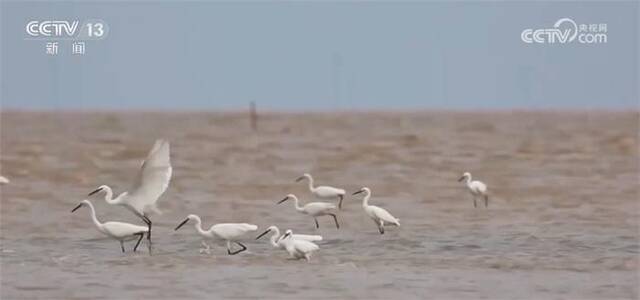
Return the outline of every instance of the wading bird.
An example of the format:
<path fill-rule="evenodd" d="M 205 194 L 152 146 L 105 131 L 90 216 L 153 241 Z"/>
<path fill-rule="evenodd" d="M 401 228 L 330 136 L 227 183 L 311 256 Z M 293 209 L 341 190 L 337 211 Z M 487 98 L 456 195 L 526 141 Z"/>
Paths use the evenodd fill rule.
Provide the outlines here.
<path fill-rule="evenodd" d="M 306 261 L 310 261 L 311 256 L 313 252 L 319 250 L 319 246 L 310 241 L 295 239 L 291 230 L 289 229 L 280 239 L 277 243 L 282 242 L 284 245 L 285 250 L 289 253 L 290 257 L 296 259 L 300 259 L 304 258 Z"/>
<path fill-rule="evenodd" d="M 195 221 L 194 226 L 199 235 L 207 239 L 213 239 L 217 237 L 226 241 L 227 251 L 229 255 L 234 255 L 244 251 L 248 248 L 237 240 L 239 239 L 248 232 L 257 231 L 258 226 L 252 224 L 242 223 L 226 223 L 216 224 L 212 226 L 206 231 L 202 229 L 202 223 L 200 217 L 191 213 L 187 218 L 178 225 L 174 230 L 177 230 L 191 220 Z M 231 241 L 241 247 L 241 249 L 233 252 L 231 250 Z"/>
<path fill-rule="evenodd" d="M 170 162 L 170 149 L 168 141 L 160 139 L 155 141 L 154 145 L 142 164 L 135 182 L 132 188 L 127 192 L 123 192 L 114 199 L 112 189 L 106 185 L 102 185 L 88 195 L 90 196 L 97 193 L 103 191 L 105 192 L 105 201 L 110 204 L 123 206 L 142 219 L 148 225 L 148 232 L 147 237 L 150 246 L 151 244 L 151 233 L 152 223 L 148 216 L 152 212 L 157 214 L 161 213 L 157 207 L 156 203 L 158 199 L 166 190 L 169 184 L 172 172 L 172 168 Z"/>
<path fill-rule="evenodd" d="M 307 204 L 302 207 L 299 206 L 299 201 L 297 197 L 292 194 L 290 194 L 276 204 L 280 204 L 289 199 L 293 199 L 295 204 L 295 209 L 300 213 L 309 215 L 313 217 L 315 222 L 316 228 L 320 228 L 316 217 L 328 215 L 333 217 L 335 222 L 336 228 L 339 229 L 339 224 L 336 216 L 333 212 L 336 207 L 334 204 L 323 202 L 312 202 Z"/>
<path fill-rule="evenodd" d="M 264 232 L 257 237 L 256 236 L 256 240 L 260 239 L 263 236 L 269 233 L 269 232 L 273 232 L 273 234 L 270 238 L 270 242 L 273 247 L 285 249 L 285 244 L 280 238 L 280 232 L 277 226 L 272 225 Z M 294 234 L 292 236 L 293 239 L 310 241 L 308 242 L 320 241 L 323 239 L 322 236 L 318 235 Z"/>
<path fill-rule="evenodd" d="M 333 187 L 327 186 L 320 186 L 314 187 L 314 181 L 311 175 L 306 173 L 300 177 L 296 179 L 296 183 L 306 179 L 308 180 L 308 186 L 311 193 L 316 197 L 322 199 L 339 199 L 338 208 L 342 210 L 342 204 L 345 193 L 345 190 Z"/>
<path fill-rule="evenodd" d="M 124 241 L 131 240 L 138 238 L 137 242 L 133 249 L 135 253 L 144 235 L 149 231 L 147 227 L 121 222 L 108 222 L 102 223 L 97 219 L 94 207 L 88 200 L 83 200 L 70 212 L 74 212 L 84 205 L 89 207 L 91 211 L 91 216 L 94 224 L 100 232 L 120 242 L 122 252 L 125 252 Z"/>
<path fill-rule="evenodd" d="M 379 230 L 380 234 L 384 234 L 384 227 L 385 223 L 397 226 L 400 226 L 399 219 L 394 217 L 386 210 L 382 208 L 368 204 L 371 195 L 371 191 L 368 187 L 364 187 L 352 195 L 363 193 L 365 194 L 363 200 L 362 206 L 367 215 L 374 221 Z"/>
<path fill-rule="evenodd" d="M 484 199 L 485 207 L 488 207 L 488 203 L 489 199 L 487 191 L 487 186 L 483 183 L 477 180 L 473 181 L 470 173 L 466 171 L 458 181 L 460 182 L 465 180 L 466 185 L 470 192 L 473 198 L 474 203 L 474 207 L 478 207 L 476 201 L 477 197 L 483 197 Z"/>

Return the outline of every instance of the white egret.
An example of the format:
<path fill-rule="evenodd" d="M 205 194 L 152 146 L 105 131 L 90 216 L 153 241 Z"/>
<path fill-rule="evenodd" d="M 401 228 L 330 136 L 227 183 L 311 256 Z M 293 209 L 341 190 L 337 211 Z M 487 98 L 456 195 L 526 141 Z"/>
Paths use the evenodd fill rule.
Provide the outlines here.
<path fill-rule="evenodd" d="M 296 179 L 296 182 L 300 182 L 301 180 L 308 179 L 308 186 L 311 193 L 316 197 L 322 199 L 339 199 L 338 209 L 342 209 L 342 204 L 345 193 L 345 190 L 329 186 L 320 186 L 314 187 L 314 181 L 311 175 L 305 172 L 302 176 Z"/>
<path fill-rule="evenodd" d="M 152 212 L 157 214 L 161 214 L 156 203 L 158 199 L 166 190 L 169 184 L 172 172 L 172 168 L 170 162 L 170 151 L 169 142 L 165 140 L 160 139 L 155 141 L 154 145 L 142 164 L 133 187 L 127 192 L 123 192 L 114 199 L 112 189 L 106 185 L 102 185 L 88 195 L 90 196 L 97 193 L 103 191 L 105 192 L 105 201 L 110 204 L 123 206 L 131 211 L 137 216 L 141 218 L 148 226 L 148 232 L 147 237 L 150 245 L 151 243 L 151 233 L 152 223 L 148 216 Z"/>
<path fill-rule="evenodd" d="M 122 252 L 125 252 L 124 245 L 124 241 L 135 239 L 136 235 L 138 238 L 137 242 L 133 249 L 135 253 L 145 233 L 148 233 L 148 227 L 121 222 L 108 222 L 102 223 L 97 219 L 95 209 L 91 202 L 87 200 L 83 200 L 70 212 L 74 212 L 81 207 L 85 205 L 89 207 L 91 211 L 91 216 L 94 224 L 100 232 L 120 242 Z"/>
<path fill-rule="evenodd" d="M 474 203 L 474 207 L 477 207 L 476 200 L 478 196 L 484 198 L 485 207 L 489 207 L 488 206 L 489 197 L 487 191 L 487 186 L 481 182 L 476 180 L 472 181 L 471 173 L 466 172 L 457 180 L 460 182 L 465 180 L 466 185 L 470 192 L 473 198 Z"/>
<path fill-rule="evenodd" d="M 248 232 L 257 231 L 258 226 L 252 224 L 242 223 L 226 223 L 216 224 L 212 226 L 206 231 L 202 229 L 202 223 L 200 217 L 191 213 L 186 219 L 177 226 L 174 230 L 177 230 L 191 220 L 195 221 L 194 227 L 201 236 L 208 239 L 212 239 L 217 237 L 226 241 L 227 251 L 229 255 L 234 255 L 244 251 L 248 248 L 237 240 L 239 239 Z M 242 247 L 241 249 L 233 252 L 231 250 L 231 241 Z"/>
<path fill-rule="evenodd" d="M 384 234 L 384 227 L 385 223 L 396 226 L 400 226 L 399 219 L 394 217 L 386 210 L 382 208 L 368 204 L 371 195 L 371 191 L 368 187 L 364 187 L 352 195 L 363 193 L 365 194 L 363 200 L 362 206 L 367 215 L 374 221 L 379 230 L 380 234 Z"/>
<path fill-rule="evenodd" d="M 323 202 L 314 202 L 308 203 L 302 207 L 299 206 L 299 201 L 297 197 L 294 194 L 290 194 L 276 204 L 280 204 L 289 199 L 293 199 L 295 204 L 295 209 L 300 213 L 309 215 L 313 217 L 315 221 L 316 228 L 319 228 L 319 224 L 316 217 L 328 215 L 333 217 L 335 222 L 336 228 L 339 229 L 339 224 L 335 213 L 332 212 L 337 208 L 334 204 Z"/>
<path fill-rule="evenodd" d="M 279 238 L 281 237 L 280 232 L 277 226 L 272 225 L 264 232 L 257 237 L 256 236 L 256 240 L 260 239 L 263 236 L 270 232 L 274 232 L 270 239 L 271 245 L 276 248 L 285 248 L 285 243 Z M 294 234 L 292 236 L 293 239 L 304 240 L 312 242 L 316 241 L 320 241 L 323 239 L 322 236 L 318 235 Z"/>
<path fill-rule="evenodd" d="M 6 184 L 10 183 L 9 179 L 1 175 L 0 176 L 0 184 Z"/>
<path fill-rule="evenodd" d="M 300 259 L 304 258 L 305 260 L 310 261 L 311 256 L 313 252 L 319 250 L 319 246 L 311 242 L 306 240 L 296 239 L 293 236 L 292 230 L 288 229 L 278 242 L 283 242 L 285 250 L 289 253 L 290 257 L 296 259 Z"/>

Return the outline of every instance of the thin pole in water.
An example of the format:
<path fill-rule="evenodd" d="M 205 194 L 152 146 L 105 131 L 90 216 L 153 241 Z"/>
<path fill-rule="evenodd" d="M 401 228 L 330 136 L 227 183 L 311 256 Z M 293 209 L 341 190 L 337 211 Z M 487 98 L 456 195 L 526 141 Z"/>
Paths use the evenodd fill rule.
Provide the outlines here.
<path fill-rule="evenodd" d="M 251 127 L 253 131 L 257 131 L 257 117 L 258 119 L 255 102 L 251 101 L 253 102 L 250 102 L 250 117 Z"/>

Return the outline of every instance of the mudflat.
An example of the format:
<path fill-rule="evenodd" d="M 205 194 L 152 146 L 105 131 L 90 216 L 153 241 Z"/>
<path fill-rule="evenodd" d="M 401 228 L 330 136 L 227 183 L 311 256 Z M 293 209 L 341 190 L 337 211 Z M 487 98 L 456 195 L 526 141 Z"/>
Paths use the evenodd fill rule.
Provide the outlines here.
<path fill-rule="evenodd" d="M 257 131 L 251 131 L 248 114 L 236 112 L 36 112 L 4 111 L 0 113 L 0 173 L 12 181 L 0 187 L 1 204 L 0 299 L 214 299 L 219 298 L 312 299 L 635 299 L 639 298 L 640 210 L 639 112 L 592 111 L 481 111 L 260 113 Z M 167 138 L 171 144 L 173 176 L 169 189 L 158 201 L 163 214 L 150 217 L 154 222 L 154 255 L 149 255 L 144 244 L 137 253 L 130 252 L 134 243 L 126 243 L 127 252 L 122 254 L 119 243 L 102 236 L 95 228 L 85 207 L 73 213 L 69 211 L 99 185 L 108 184 L 118 194 L 130 188 L 141 162 L 156 138 Z M 341 187 L 349 193 L 338 216 L 342 228 L 336 229 L 331 218 L 319 218 L 320 229 L 316 229 L 312 218 L 295 212 L 292 203 L 275 204 L 287 194 L 294 193 L 305 203 L 313 200 L 305 184 L 293 181 L 304 172 L 312 173 L 317 184 Z M 212 241 L 211 254 L 200 254 L 201 240 L 190 224 L 175 232 L 173 228 L 190 213 L 200 214 L 206 227 L 216 223 L 245 222 L 260 226 L 257 232 L 243 240 L 249 251 L 229 257 L 223 241 Z M 311 262 L 288 260 L 285 251 L 273 249 L 266 238 L 254 240 L 269 225 L 324 237 Z M 372 189 L 371 204 L 385 208 L 401 220 L 402 227 L 389 227 L 383 236 L 363 212 L 360 197 L 350 195 L 364 185 Z M 88 197 L 95 204 L 99 220 L 144 224 L 124 208 L 107 205 L 100 195 Z M 490 205 L 474 208 L 471 196 L 458 179 L 465 170 L 489 186 Z"/>

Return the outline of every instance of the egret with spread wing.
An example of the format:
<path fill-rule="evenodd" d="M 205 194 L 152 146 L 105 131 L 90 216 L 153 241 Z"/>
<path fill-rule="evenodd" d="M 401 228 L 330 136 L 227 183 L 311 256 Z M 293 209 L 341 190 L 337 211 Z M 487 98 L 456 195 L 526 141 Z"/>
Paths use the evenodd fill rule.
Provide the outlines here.
<path fill-rule="evenodd" d="M 147 238 L 151 246 L 151 233 L 152 223 L 148 216 L 151 213 L 161 214 L 156 205 L 158 199 L 167 189 L 171 178 L 172 170 L 170 162 L 170 151 L 169 142 L 163 139 L 155 140 L 153 147 L 147 156 L 141 167 L 134 184 L 128 192 L 123 192 L 114 199 L 112 189 L 106 185 L 101 186 L 88 195 L 92 195 L 102 191 L 105 191 L 105 201 L 110 204 L 123 206 L 131 211 L 137 216 L 141 218 L 148 226 L 148 231 Z"/>

